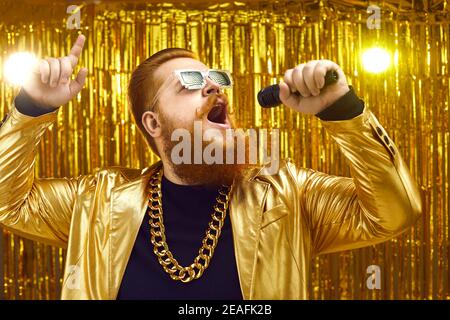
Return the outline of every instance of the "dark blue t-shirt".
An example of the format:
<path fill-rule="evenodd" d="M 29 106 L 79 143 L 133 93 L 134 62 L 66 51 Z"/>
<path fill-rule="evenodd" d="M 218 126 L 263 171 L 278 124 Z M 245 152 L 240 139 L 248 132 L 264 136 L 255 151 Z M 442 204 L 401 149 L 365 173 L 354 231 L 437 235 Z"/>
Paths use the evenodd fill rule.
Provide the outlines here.
<path fill-rule="evenodd" d="M 227 211 L 226 219 L 216 249 L 208 267 L 200 278 L 187 283 L 172 280 L 159 263 L 153 251 L 153 245 L 150 239 L 149 213 L 146 213 L 135 243 L 121 284 L 117 299 L 242 299 L 236 264 L 230 219 Z M 170 250 L 181 266 L 189 266 L 197 256 L 210 221 L 218 191 L 209 189 L 199 186 L 189 186 L 172 183 L 163 176 L 162 181 L 162 196 L 163 218 L 167 242 Z"/>

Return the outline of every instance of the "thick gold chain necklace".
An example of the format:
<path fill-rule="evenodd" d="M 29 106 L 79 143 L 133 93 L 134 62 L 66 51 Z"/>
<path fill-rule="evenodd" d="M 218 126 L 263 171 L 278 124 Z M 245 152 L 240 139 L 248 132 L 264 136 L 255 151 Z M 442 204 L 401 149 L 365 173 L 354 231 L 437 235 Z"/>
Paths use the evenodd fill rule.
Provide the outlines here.
<path fill-rule="evenodd" d="M 163 167 L 150 178 L 149 185 L 149 196 L 148 209 L 151 240 L 154 247 L 153 250 L 157 257 L 159 262 L 165 271 L 174 280 L 178 280 L 186 283 L 199 278 L 208 267 L 219 239 L 226 215 L 231 187 L 227 186 L 222 186 L 219 190 L 219 195 L 216 199 L 217 203 L 214 206 L 214 211 L 211 215 L 212 219 L 209 223 L 209 227 L 202 242 L 202 246 L 199 250 L 199 253 L 192 264 L 186 267 L 181 267 L 169 249 L 166 241 L 164 223 L 163 225 L 162 206 L 161 181 L 163 173 Z"/>

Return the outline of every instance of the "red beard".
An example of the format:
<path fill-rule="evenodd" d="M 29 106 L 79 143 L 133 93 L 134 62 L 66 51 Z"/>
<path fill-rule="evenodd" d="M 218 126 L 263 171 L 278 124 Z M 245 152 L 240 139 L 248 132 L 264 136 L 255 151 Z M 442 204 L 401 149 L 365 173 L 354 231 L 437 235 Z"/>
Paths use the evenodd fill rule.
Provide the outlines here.
<path fill-rule="evenodd" d="M 245 160 L 243 164 L 237 163 L 236 158 L 238 144 L 234 141 L 233 159 L 236 160 L 231 164 L 225 164 L 227 144 L 225 137 L 223 140 L 223 152 L 222 159 L 224 159 L 223 163 L 219 163 L 207 164 L 203 163 L 199 164 L 194 164 L 194 152 L 191 152 L 191 159 L 190 163 L 174 164 L 171 160 L 170 165 L 175 174 L 184 184 L 193 185 L 203 185 L 207 187 L 216 188 L 221 185 L 230 185 L 234 182 L 244 178 L 246 173 L 252 168 L 258 167 L 257 165 L 249 164 L 249 142 L 248 136 L 245 136 Z M 172 122 L 160 112 L 160 120 L 162 128 L 163 147 L 163 151 L 167 159 L 172 159 L 171 156 L 172 149 L 181 142 L 171 140 L 172 132 L 176 129 Z M 197 109 L 196 120 L 205 123 L 207 114 L 212 109 L 219 98 L 228 102 L 226 95 L 222 94 L 210 95 L 204 105 Z M 191 128 L 184 128 L 189 131 L 191 139 L 191 151 L 194 150 L 194 128 L 192 124 Z M 202 155 L 204 148 L 212 142 L 202 140 Z M 228 120 L 232 128 L 234 128 L 234 122 L 228 114 Z"/>

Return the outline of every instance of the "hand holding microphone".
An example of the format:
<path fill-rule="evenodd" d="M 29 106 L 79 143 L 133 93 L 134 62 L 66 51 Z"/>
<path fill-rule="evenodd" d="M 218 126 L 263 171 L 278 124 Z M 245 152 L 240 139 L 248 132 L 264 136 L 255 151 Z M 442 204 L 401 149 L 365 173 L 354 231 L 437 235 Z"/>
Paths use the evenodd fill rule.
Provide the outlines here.
<path fill-rule="evenodd" d="M 273 107 L 281 103 L 299 112 L 307 114 L 316 114 L 325 109 L 336 101 L 350 90 L 344 73 L 337 64 L 329 60 L 314 60 L 304 64 L 301 64 L 294 68 L 286 71 L 282 82 L 278 85 L 274 85 L 261 90 L 258 96 L 258 101 L 262 107 Z"/>

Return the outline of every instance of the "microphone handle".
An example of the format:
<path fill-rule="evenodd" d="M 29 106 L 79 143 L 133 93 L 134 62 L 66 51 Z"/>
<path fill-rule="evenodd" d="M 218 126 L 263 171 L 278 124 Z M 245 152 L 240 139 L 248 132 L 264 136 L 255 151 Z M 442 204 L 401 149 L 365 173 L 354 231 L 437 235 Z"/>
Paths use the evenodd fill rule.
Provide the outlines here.
<path fill-rule="evenodd" d="M 270 108 L 278 106 L 282 103 L 279 98 L 279 93 L 280 89 L 278 83 L 267 87 L 258 92 L 257 98 L 259 103 L 261 107 L 266 108 Z M 325 83 L 322 89 L 328 86 L 337 82 L 338 80 L 338 74 L 336 70 L 331 70 L 326 73 L 325 78 Z"/>

